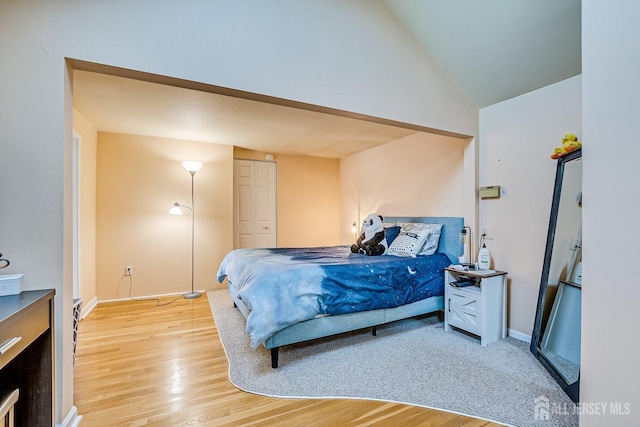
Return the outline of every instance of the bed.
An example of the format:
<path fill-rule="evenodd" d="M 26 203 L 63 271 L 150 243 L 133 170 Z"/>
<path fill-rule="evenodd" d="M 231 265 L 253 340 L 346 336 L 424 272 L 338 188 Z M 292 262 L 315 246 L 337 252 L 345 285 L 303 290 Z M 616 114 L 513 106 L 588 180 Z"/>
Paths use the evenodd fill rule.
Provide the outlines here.
<path fill-rule="evenodd" d="M 390 255 L 372 256 L 350 253 L 349 246 L 298 248 L 238 249 L 227 254 L 220 265 L 217 277 L 220 283 L 227 279 L 229 292 L 236 306 L 247 320 L 247 331 L 253 348 L 263 345 L 271 351 L 271 366 L 278 368 L 279 347 L 370 327 L 375 336 L 377 326 L 394 321 L 442 310 L 444 306 L 444 268 L 457 261 L 463 250 L 460 233 L 464 225 L 463 217 L 390 217 L 385 219 L 385 227 L 390 230 L 393 225 L 403 225 L 403 231 L 414 224 L 442 224 L 439 240 L 435 244 L 432 255 L 419 255 L 415 257 L 402 257 Z"/>

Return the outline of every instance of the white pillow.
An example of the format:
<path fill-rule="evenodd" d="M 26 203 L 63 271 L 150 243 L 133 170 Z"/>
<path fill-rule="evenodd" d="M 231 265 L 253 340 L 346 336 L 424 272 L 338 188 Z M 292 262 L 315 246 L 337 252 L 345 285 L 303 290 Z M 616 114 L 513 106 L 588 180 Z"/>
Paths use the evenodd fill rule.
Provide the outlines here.
<path fill-rule="evenodd" d="M 443 225 L 441 224 L 413 223 L 409 222 L 398 223 L 401 227 L 401 231 L 410 231 L 414 232 L 418 230 L 425 230 L 429 231 L 429 235 L 422 248 L 418 251 L 417 255 L 429 255 L 434 254 L 437 250 Z"/>
<path fill-rule="evenodd" d="M 410 231 L 401 231 L 397 237 L 393 241 L 387 252 L 388 255 L 392 255 L 406 257 L 416 257 L 416 256 L 423 246 L 429 235 L 429 230 L 412 230 Z"/>
<path fill-rule="evenodd" d="M 434 254 L 437 250 L 439 243 L 440 235 L 441 237 L 442 224 L 425 224 L 429 226 L 429 235 L 418 255 L 430 255 Z"/>
<path fill-rule="evenodd" d="M 402 230 L 404 231 L 423 230 L 427 229 L 428 230 L 432 229 L 434 225 L 439 225 L 437 224 L 418 223 L 410 222 L 399 222 L 395 225 L 401 226 Z"/>

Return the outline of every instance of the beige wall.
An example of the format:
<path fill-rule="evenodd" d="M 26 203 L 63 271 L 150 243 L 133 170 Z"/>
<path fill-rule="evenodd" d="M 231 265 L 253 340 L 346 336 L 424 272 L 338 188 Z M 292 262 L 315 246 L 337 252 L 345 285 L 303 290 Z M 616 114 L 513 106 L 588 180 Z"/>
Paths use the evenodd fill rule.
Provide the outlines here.
<path fill-rule="evenodd" d="M 336 159 L 321 158 L 306 156 L 294 156 L 280 155 L 278 166 L 279 181 L 278 188 L 278 246 L 287 247 L 335 245 L 339 243 L 340 191 L 340 161 Z"/>
<path fill-rule="evenodd" d="M 239 159 L 264 160 L 266 154 L 272 154 L 277 165 L 277 246 L 282 247 L 300 247 L 334 245 L 339 244 L 340 188 L 340 160 L 307 156 L 299 156 L 262 152 L 235 147 L 233 156 Z"/>
<path fill-rule="evenodd" d="M 570 132 L 582 137 L 581 98 L 581 77 L 578 76 L 481 110 L 480 161 L 480 186 L 500 185 L 503 193 L 500 199 L 487 199 L 480 202 L 480 227 L 493 227 L 494 239 L 485 241 L 491 253 L 493 267 L 508 272 L 508 326 L 511 332 L 520 332 L 522 338 L 530 337 L 535 314 L 549 221 L 556 166 L 556 161 L 549 159 L 553 149 L 561 144 L 561 136 Z"/>
<path fill-rule="evenodd" d="M 95 303 L 96 295 L 96 179 L 97 157 L 97 131 L 94 126 L 85 119 L 79 112 L 74 109 L 73 114 L 73 122 L 74 130 L 80 135 L 79 180 L 79 255 L 79 295 L 83 301 L 83 310 Z"/>
<path fill-rule="evenodd" d="M 97 223 L 96 250 L 97 296 L 99 301 L 128 298 L 130 292 L 133 297 L 187 292 L 191 287 L 191 214 L 185 209 L 183 216 L 168 215 L 168 211 L 175 201 L 191 207 L 191 175 L 182 167 L 181 160 L 195 160 L 203 162 L 203 167 L 194 177 L 195 215 L 195 290 L 208 290 L 218 286 L 216 279 L 217 269 L 224 255 L 232 249 L 232 147 L 217 144 L 100 132 L 98 138 L 97 183 Z M 127 265 L 133 266 L 132 284 L 124 273 Z"/>
<path fill-rule="evenodd" d="M 353 243 L 352 224 L 354 220 L 359 224 L 370 213 L 375 212 L 384 216 L 464 216 L 465 205 L 463 192 L 466 172 L 464 166 L 466 141 L 448 137 L 418 133 L 401 139 L 342 159 L 340 165 L 341 187 L 341 243 Z"/>

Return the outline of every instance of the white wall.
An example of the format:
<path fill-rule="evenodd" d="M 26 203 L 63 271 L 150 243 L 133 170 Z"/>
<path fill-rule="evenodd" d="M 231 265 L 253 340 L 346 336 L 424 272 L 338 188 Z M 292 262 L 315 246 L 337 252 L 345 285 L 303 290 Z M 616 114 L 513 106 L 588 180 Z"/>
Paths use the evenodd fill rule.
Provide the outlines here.
<path fill-rule="evenodd" d="M 474 136 L 477 129 L 477 109 L 433 58 L 429 56 L 383 1 L 355 0 L 344 2 L 281 0 L 276 1 L 246 0 L 241 2 L 179 1 L 94 2 L 89 5 L 68 0 L 42 4 L 42 49 L 51 53 L 222 86 L 428 126 Z"/>
<path fill-rule="evenodd" d="M 637 338 L 637 327 L 639 323 L 638 304 L 640 297 L 640 287 L 636 278 L 640 232 L 637 221 L 640 204 L 638 185 L 640 181 L 640 145 L 637 137 L 640 133 L 640 82 L 638 75 L 640 60 L 638 53 L 640 2 L 630 0 L 626 1 L 603 2 L 596 0 L 584 0 L 582 4 L 583 55 L 583 137 L 585 142 L 583 188 L 584 193 L 583 216 L 584 223 L 583 236 L 587 244 L 583 252 L 583 278 L 581 399 L 586 402 L 620 402 L 630 404 L 630 415 L 599 414 L 583 414 L 580 419 L 582 426 L 623 426 L 640 425 L 640 372 L 637 368 L 640 351 L 640 344 Z"/>
<path fill-rule="evenodd" d="M 233 88 L 476 136 L 478 125 L 477 109 L 415 40 L 382 1 L 358 0 L 343 2 L 281 0 L 274 3 L 260 0 L 233 2 L 151 0 L 88 2 L 61 0 L 55 2 L 0 0 L 0 100 L 0 180 L 4 188 L 0 200 L 2 253 L 11 259 L 11 272 L 25 273 L 26 288 L 56 288 L 56 419 L 59 423 L 72 409 L 73 392 L 71 327 L 72 303 L 71 185 L 72 85 L 66 65 L 66 57 Z"/>
<path fill-rule="evenodd" d="M 508 328 L 529 336 L 532 331 L 541 276 L 557 162 L 549 158 L 554 148 L 561 145 L 561 137 L 568 132 L 581 136 L 581 77 L 578 76 L 504 102 L 480 110 L 480 186 L 500 185 L 504 193 L 500 199 L 485 199 L 480 201 L 480 229 L 487 227 L 493 228 L 494 239 L 485 241 L 492 257 L 493 267 L 508 272 L 509 296 L 508 309 L 509 315 Z"/>

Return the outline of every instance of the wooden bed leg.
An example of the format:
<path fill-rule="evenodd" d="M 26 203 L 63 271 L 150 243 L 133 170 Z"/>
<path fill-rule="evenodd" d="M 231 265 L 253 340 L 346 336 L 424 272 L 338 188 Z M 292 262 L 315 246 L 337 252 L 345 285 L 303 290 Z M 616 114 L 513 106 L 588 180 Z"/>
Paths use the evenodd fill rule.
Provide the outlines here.
<path fill-rule="evenodd" d="M 373 336 L 377 336 L 377 326 L 373 326 L 372 329 L 372 334 Z"/>
<path fill-rule="evenodd" d="M 279 347 L 273 347 L 275 348 L 271 348 L 271 356 L 272 368 L 275 369 L 278 367 L 278 361 L 279 351 Z"/>

